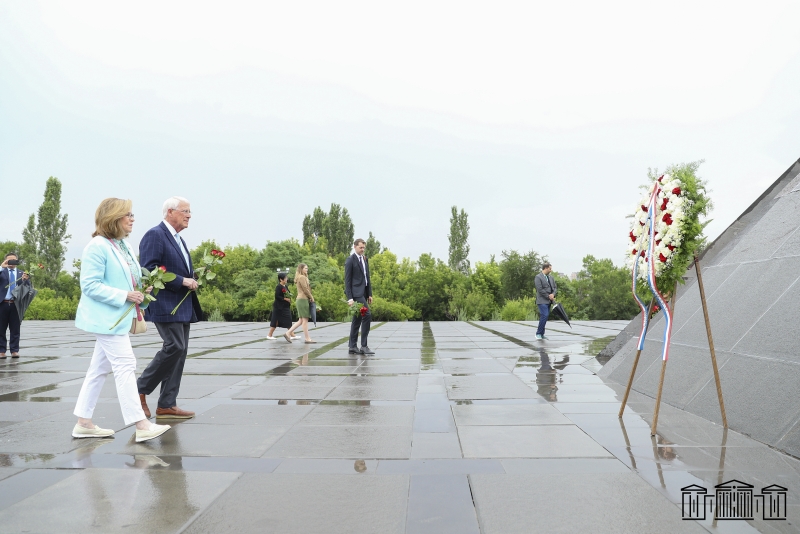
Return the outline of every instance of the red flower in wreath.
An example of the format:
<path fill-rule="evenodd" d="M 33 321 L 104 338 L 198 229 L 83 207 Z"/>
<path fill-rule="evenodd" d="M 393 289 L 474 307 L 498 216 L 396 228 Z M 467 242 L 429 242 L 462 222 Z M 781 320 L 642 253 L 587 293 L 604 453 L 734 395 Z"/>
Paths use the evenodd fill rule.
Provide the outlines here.
<path fill-rule="evenodd" d="M 367 307 L 366 306 L 362 306 L 359 311 L 362 317 L 366 316 L 367 312 L 369 311 Z"/>
<path fill-rule="evenodd" d="M 662 211 L 666 210 L 668 202 L 668 198 L 664 198 L 660 207 L 660 208 Z"/>
<path fill-rule="evenodd" d="M 671 252 L 672 251 L 673 251 L 677 248 L 673 245 L 667 245 L 667 246 Z"/>
<path fill-rule="evenodd" d="M 632 230 L 629 234 L 630 238 L 632 242 L 636 242 L 636 238 L 632 232 Z"/>
<path fill-rule="evenodd" d="M 666 263 L 667 259 L 662 253 L 659 253 L 659 259 L 662 263 Z"/>
<path fill-rule="evenodd" d="M 681 194 L 681 190 L 680 187 L 677 187 L 673 189 L 672 192 L 674 195 L 679 195 Z"/>
<path fill-rule="evenodd" d="M 641 207 L 642 211 L 647 212 L 648 210 L 647 206 L 643 205 L 641 205 Z"/>
<path fill-rule="evenodd" d="M 662 220 L 665 224 L 670 225 L 672 225 L 673 221 L 670 213 L 666 213 L 662 218 Z"/>
<path fill-rule="evenodd" d="M 633 249 L 632 254 L 632 255 L 636 256 L 638 251 L 636 250 L 638 249 Z"/>

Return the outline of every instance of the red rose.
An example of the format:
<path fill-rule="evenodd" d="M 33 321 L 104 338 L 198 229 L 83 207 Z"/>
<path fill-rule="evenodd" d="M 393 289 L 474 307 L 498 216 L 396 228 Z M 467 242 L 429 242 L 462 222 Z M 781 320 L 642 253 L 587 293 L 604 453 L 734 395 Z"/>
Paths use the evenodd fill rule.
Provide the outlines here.
<path fill-rule="evenodd" d="M 672 192 L 674 195 L 679 195 L 681 194 L 681 190 L 680 187 L 677 187 L 673 189 Z"/>
<path fill-rule="evenodd" d="M 664 177 L 664 175 L 663 175 L 659 177 L 657 181 L 660 183 L 661 183 Z"/>
<path fill-rule="evenodd" d="M 659 260 L 663 263 L 665 263 L 667 260 L 667 258 L 661 253 L 659 253 Z"/>
<path fill-rule="evenodd" d="M 645 257 L 645 251 L 641 251 L 640 254 L 641 257 Z"/>
<path fill-rule="evenodd" d="M 167 271 L 166 267 L 162 265 L 163 266 L 158 267 L 159 270 L 166 273 Z"/>
<path fill-rule="evenodd" d="M 675 246 L 671 245 L 667 245 L 667 249 L 668 247 L 670 251 L 674 251 L 676 248 Z"/>
<path fill-rule="evenodd" d="M 664 198 L 662 202 L 662 204 L 660 208 L 662 211 L 667 209 L 668 199 Z"/>
<path fill-rule="evenodd" d="M 218 256 L 219 252 L 218 250 L 214 249 L 212 249 L 210 253 L 213 256 Z"/>
<path fill-rule="evenodd" d="M 282 293 L 286 293 L 287 289 L 286 291 L 286 288 L 282 288 Z"/>
<path fill-rule="evenodd" d="M 632 242 L 636 242 L 636 239 L 634 235 L 631 230 L 631 232 L 629 234 L 630 238 Z"/>
<path fill-rule="evenodd" d="M 368 308 L 366 307 L 361 307 L 360 310 L 359 310 L 362 317 L 366 316 L 367 312 L 368 312 Z"/>
<path fill-rule="evenodd" d="M 222 251 L 217 251 L 217 256 L 221 259 L 225 257 L 225 253 Z"/>
<path fill-rule="evenodd" d="M 673 221 L 671 217 L 671 214 L 667 213 L 662 217 L 662 221 L 668 225 L 670 225 L 674 222 Z"/>
<path fill-rule="evenodd" d="M 39 263 L 38 266 L 39 269 L 44 269 L 44 268 L 43 264 Z"/>
<path fill-rule="evenodd" d="M 655 243 L 657 245 L 659 245 L 661 242 L 660 238 L 659 240 L 656 240 Z"/>

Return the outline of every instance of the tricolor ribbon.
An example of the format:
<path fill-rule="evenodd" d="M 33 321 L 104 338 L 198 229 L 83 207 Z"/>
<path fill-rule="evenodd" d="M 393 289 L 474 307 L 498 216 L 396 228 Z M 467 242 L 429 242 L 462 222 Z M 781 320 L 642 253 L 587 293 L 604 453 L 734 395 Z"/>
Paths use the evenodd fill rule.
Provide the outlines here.
<path fill-rule="evenodd" d="M 645 225 L 649 227 L 649 238 L 648 249 L 645 257 L 648 264 L 647 271 L 647 278 L 648 286 L 654 297 L 665 314 L 666 320 L 662 358 L 665 362 L 668 358 L 673 318 L 671 310 L 664 297 L 659 291 L 656 283 L 655 266 L 657 258 L 654 257 L 655 247 L 655 229 L 657 218 L 657 197 L 660 190 L 660 185 L 657 181 L 653 186 L 647 208 L 647 216 Z M 634 261 L 632 272 L 632 291 L 634 298 L 642 311 L 642 328 L 637 349 L 641 351 L 644 347 L 649 320 L 648 308 L 638 295 L 636 291 L 636 284 L 638 276 L 640 245 L 645 233 L 643 232 L 635 248 L 637 256 Z"/>

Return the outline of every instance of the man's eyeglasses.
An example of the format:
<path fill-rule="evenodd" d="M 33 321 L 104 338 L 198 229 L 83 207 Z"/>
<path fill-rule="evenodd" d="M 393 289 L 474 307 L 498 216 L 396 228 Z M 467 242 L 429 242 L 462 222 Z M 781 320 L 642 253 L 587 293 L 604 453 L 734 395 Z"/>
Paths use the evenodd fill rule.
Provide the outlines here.
<path fill-rule="evenodd" d="M 191 210 L 181 209 L 171 209 L 174 211 L 179 211 L 187 215 L 191 215 Z"/>

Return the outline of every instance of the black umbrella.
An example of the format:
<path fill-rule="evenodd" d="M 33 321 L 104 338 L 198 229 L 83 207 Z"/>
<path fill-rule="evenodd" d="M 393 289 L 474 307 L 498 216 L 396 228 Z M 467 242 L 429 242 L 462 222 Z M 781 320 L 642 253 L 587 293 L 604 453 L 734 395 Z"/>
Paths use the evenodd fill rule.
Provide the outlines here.
<path fill-rule="evenodd" d="M 553 305 L 551 312 L 551 316 L 562 320 L 568 324 L 572 328 L 570 323 L 569 318 L 563 307 L 559 302 Z"/>
<path fill-rule="evenodd" d="M 11 293 L 13 297 L 20 321 L 24 319 L 24 315 L 30 304 L 37 294 L 39 292 L 29 284 L 21 284 L 15 286 Z"/>
<path fill-rule="evenodd" d="M 309 308 L 310 314 L 310 320 L 314 322 L 314 326 L 316 327 L 317 325 L 316 312 L 316 302 L 311 302 L 309 306 L 311 307 Z"/>

